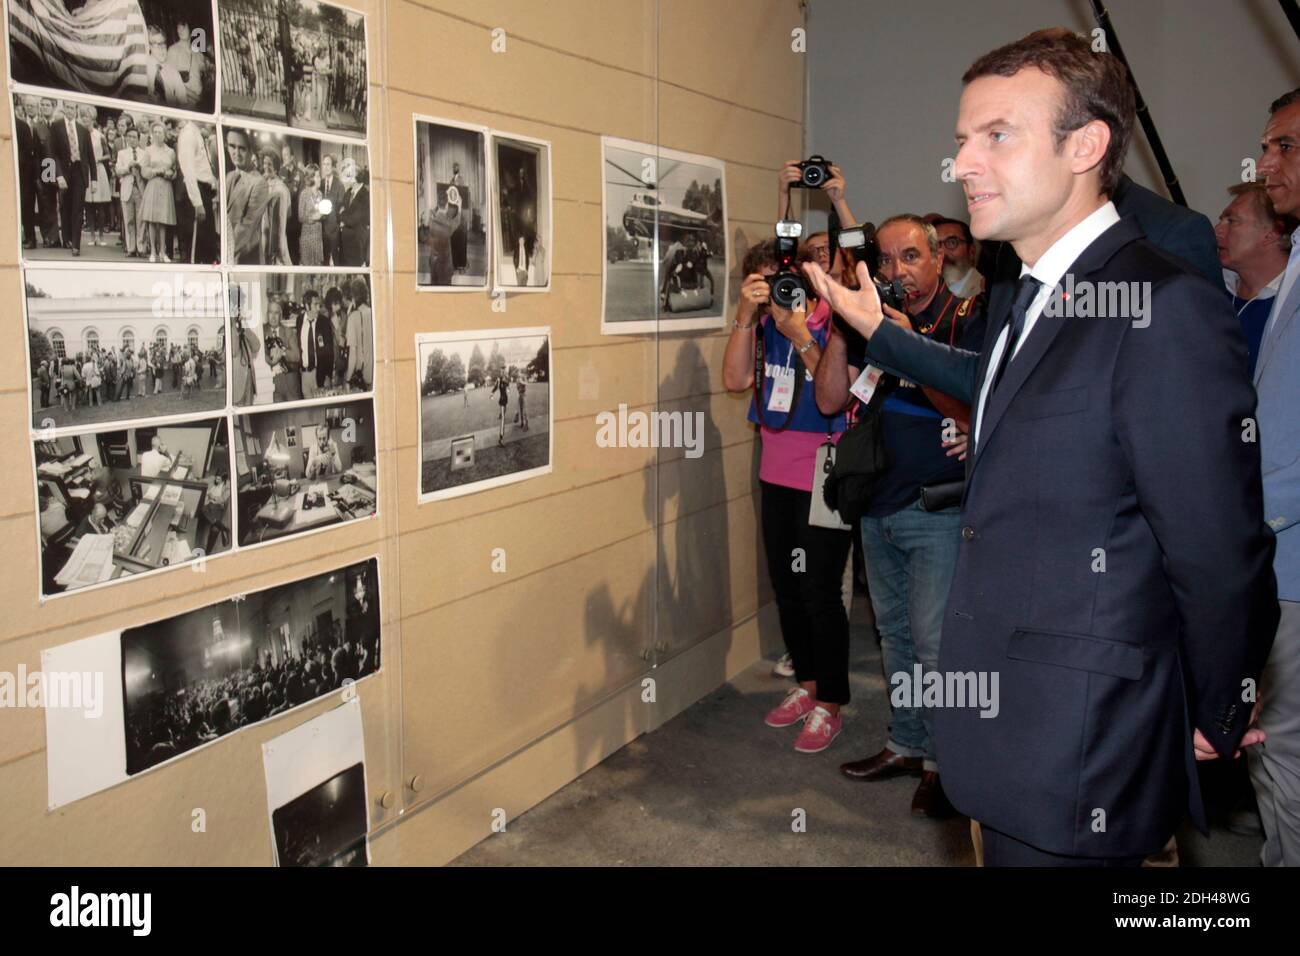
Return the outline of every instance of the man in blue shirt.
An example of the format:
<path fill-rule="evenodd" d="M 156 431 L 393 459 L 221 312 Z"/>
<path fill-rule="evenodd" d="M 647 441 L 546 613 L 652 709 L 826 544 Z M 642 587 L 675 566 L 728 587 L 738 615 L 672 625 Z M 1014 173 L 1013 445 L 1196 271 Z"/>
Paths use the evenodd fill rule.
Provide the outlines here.
<path fill-rule="evenodd" d="M 1285 271 L 1291 243 L 1290 234 L 1296 226 L 1296 221 L 1277 215 L 1262 183 L 1240 183 L 1227 190 L 1234 198 L 1222 212 L 1215 227 L 1218 256 L 1223 269 L 1224 282 L 1233 299 L 1233 307 L 1241 321 L 1249 351 L 1249 366 L 1252 377 L 1256 367 L 1262 336 Z"/>

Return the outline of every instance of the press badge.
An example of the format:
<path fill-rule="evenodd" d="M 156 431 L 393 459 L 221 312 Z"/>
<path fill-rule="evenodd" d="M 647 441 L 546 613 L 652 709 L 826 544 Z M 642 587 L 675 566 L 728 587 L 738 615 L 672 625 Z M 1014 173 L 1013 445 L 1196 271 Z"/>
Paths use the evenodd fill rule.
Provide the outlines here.
<path fill-rule="evenodd" d="M 869 403 L 882 374 L 882 370 L 872 365 L 867 365 L 850 389 L 851 393 L 864 404 Z"/>
<path fill-rule="evenodd" d="M 769 411 L 780 412 L 789 412 L 792 405 L 794 386 L 794 375 L 790 374 L 776 377 L 773 381 L 773 387 L 767 406 Z"/>

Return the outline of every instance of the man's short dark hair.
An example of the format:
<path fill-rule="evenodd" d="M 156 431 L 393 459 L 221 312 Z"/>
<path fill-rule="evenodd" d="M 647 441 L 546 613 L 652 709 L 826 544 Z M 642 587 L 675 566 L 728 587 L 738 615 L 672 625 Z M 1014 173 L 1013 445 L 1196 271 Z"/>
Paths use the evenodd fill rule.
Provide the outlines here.
<path fill-rule="evenodd" d="M 1124 159 L 1131 139 L 1135 112 L 1135 101 L 1124 64 L 1109 52 L 1095 52 L 1086 38 L 1064 28 L 1056 27 L 1037 31 L 978 58 L 961 78 L 964 85 L 980 77 L 994 75 L 1009 77 L 1028 67 L 1035 68 L 1059 81 L 1064 86 L 1062 103 L 1054 122 L 1054 145 L 1059 152 L 1068 134 L 1095 120 L 1105 121 L 1110 131 L 1110 142 L 1100 165 L 1100 188 L 1106 196 L 1112 195 L 1122 174 Z"/>
<path fill-rule="evenodd" d="M 1297 88 L 1279 97 L 1272 102 L 1269 107 L 1270 116 L 1282 109 L 1300 101 L 1300 87 Z"/>
<path fill-rule="evenodd" d="M 770 239 L 756 244 L 749 249 L 744 258 L 742 265 L 742 274 L 746 276 L 760 272 L 764 266 L 771 266 L 775 267 L 778 263 L 775 240 Z"/>

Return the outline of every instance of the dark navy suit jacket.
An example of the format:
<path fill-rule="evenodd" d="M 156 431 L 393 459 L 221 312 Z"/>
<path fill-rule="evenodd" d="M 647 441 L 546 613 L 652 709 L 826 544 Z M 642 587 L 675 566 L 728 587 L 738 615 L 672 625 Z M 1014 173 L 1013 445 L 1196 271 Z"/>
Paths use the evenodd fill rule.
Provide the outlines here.
<path fill-rule="evenodd" d="M 1258 678 L 1279 618 L 1272 564 L 1275 539 L 1263 521 L 1259 445 L 1242 439 L 1243 420 L 1256 414 L 1240 325 L 1222 293 L 1150 244 L 1132 219 L 1123 219 L 1097 238 L 1068 270 L 1077 282 L 1150 281 L 1149 326 L 1141 329 L 1125 318 L 1040 317 L 987 403 L 973 455 L 968 461 L 961 547 L 945 613 L 939 662 L 941 673 L 999 674 L 999 712 L 984 718 L 977 708 L 943 708 L 936 715 L 936 741 L 946 792 L 956 806 L 974 819 L 1048 852 L 1087 857 L 1131 856 L 1160 850 L 1188 807 L 1199 827 L 1205 824 L 1192 752 L 1192 728 L 1199 728 L 1220 754 L 1229 759 L 1246 731 L 1252 704 L 1243 698 L 1243 683 Z M 949 348 L 884 322 L 867 346 L 874 363 L 975 405 L 993 344 L 1008 320 L 1008 296 L 998 295 L 980 354 Z"/>

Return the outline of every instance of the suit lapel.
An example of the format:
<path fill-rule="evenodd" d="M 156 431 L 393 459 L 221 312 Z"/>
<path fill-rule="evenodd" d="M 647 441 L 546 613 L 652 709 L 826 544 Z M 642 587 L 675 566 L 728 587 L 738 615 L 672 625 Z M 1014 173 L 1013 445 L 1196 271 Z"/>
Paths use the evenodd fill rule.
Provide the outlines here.
<path fill-rule="evenodd" d="M 1068 319 L 1060 308 L 1055 308 L 1056 316 L 1048 315 L 1046 305 L 1006 370 L 997 390 L 987 398 L 984 415 L 979 424 L 979 439 L 967 472 L 968 482 L 982 459 L 998 424 L 1002 420 L 1015 396 L 1047 352 Z M 1078 279 L 1085 279 L 1102 268 L 1119 249 L 1144 235 L 1134 219 L 1125 217 L 1105 231 L 1085 249 L 1066 271 L 1050 295 L 1048 302 L 1061 297 L 1061 290 L 1072 273 Z M 980 386 L 982 390 L 991 351 L 998 335 L 1009 322 L 1010 302 L 1008 301 L 995 331 L 990 325 L 990 335 L 981 360 Z"/>
<path fill-rule="evenodd" d="M 1285 300 L 1277 304 L 1278 311 L 1272 316 L 1271 322 L 1266 325 L 1266 334 L 1261 344 L 1254 377 L 1254 382 L 1258 387 L 1265 368 L 1275 351 L 1274 347 L 1287 327 L 1300 309 L 1300 279 L 1294 283 Z"/>

